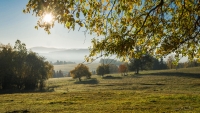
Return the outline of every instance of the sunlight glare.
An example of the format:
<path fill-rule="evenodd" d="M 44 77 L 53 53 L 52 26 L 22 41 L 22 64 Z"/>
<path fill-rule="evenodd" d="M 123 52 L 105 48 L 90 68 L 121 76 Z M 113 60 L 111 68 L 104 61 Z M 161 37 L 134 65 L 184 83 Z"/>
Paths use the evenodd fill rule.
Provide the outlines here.
<path fill-rule="evenodd" d="M 43 19 L 44 21 L 45 22 L 50 23 L 53 19 L 53 18 L 52 14 L 46 14 Z"/>

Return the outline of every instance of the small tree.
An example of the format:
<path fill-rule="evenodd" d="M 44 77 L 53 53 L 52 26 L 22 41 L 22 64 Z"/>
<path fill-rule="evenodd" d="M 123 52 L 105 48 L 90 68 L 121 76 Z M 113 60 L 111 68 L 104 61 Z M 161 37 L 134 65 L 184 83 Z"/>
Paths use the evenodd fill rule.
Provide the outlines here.
<path fill-rule="evenodd" d="M 128 68 L 127 67 L 125 64 L 121 64 L 119 67 L 119 71 L 122 75 L 123 76 L 127 75 Z"/>
<path fill-rule="evenodd" d="M 109 69 L 109 65 L 100 65 L 98 66 L 96 71 L 97 75 L 101 75 L 103 77 L 105 74 L 109 74 L 110 73 Z"/>
<path fill-rule="evenodd" d="M 78 66 L 74 67 L 76 68 L 70 71 L 70 76 L 75 79 L 76 78 L 80 79 L 78 80 L 81 81 L 81 77 L 86 76 L 86 78 L 91 78 L 91 72 L 89 72 L 89 68 L 83 64 L 78 64 Z"/>
<path fill-rule="evenodd" d="M 169 69 L 173 69 L 177 66 L 173 64 L 175 61 L 175 59 L 172 55 L 168 57 L 167 61 L 167 65 Z"/>

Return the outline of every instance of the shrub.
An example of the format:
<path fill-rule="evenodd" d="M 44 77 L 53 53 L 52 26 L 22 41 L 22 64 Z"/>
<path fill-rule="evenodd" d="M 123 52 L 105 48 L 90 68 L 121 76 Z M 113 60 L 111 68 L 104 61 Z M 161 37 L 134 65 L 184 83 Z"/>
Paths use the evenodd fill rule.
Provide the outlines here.
<path fill-rule="evenodd" d="M 109 65 L 99 65 L 97 68 L 96 73 L 97 71 L 97 75 L 101 75 L 103 78 L 104 74 L 109 74 L 110 73 L 109 69 Z"/>

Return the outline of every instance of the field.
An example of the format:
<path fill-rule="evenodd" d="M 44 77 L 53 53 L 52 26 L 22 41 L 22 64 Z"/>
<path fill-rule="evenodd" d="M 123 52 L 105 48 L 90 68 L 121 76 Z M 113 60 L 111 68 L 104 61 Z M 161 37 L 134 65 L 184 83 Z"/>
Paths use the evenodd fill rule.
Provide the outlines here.
<path fill-rule="evenodd" d="M 65 74 L 66 74 L 71 70 L 75 68 L 78 64 L 67 64 L 63 65 L 54 65 L 54 70 L 56 71 L 60 70 Z M 95 68 L 99 67 L 97 66 L 101 64 L 99 63 L 90 63 L 92 64 L 87 64 L 88 67 L 90 71 L 93 71 L 97 69 Z"/>
<path fill-rule="evenodd" d="M 30 112 L 36 113 L 40 112 L 45 113 L 45 112 L 60 113 L 66 112 L 67 113 L 144 113 L 200 113 L 200 67 L 195 68 L 190 68 L 174 70 L 148 71 L 142 71 L 140 75 L 135 75 L 131 73 L 127 76 L 122 76 L 119 74 L 113 74 L 107 75 L 103 78 L 99 76 L 93 75 L 92 79 L 84 80 L 80 82 L 69 77 L 63 78 L 54 78 L 50 79 L 46 82 L 48 91 L 38 92 L 27 92 L 7 94 L 5 93 L 0 94 L 0 112 L 15 113 L 19 112 L 23 113 Z"/>

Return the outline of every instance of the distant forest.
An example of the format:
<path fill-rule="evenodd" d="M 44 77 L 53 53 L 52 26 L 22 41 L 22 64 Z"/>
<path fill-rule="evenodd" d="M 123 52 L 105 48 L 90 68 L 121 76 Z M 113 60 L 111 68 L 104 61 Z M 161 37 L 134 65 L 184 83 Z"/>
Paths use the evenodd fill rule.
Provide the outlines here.
<path fill-rule="evenodd" d="M 74 62 L 67 61 L 69 62 L 65 61 L 61 61 L 57 60 L 56 62 L 51 62 L 53 61 L 49 62 L 53 65 L 57 65 L 70 64 L 77 64 Z"/>
<path fill-rule="evenodd" d="M 53 78 L 65 77 L 62 71 L 61 70 L 57 71 L 53 70 Z"/>
<path fill-rule="evenodd" d="M 99 63 L 104 64 L 113 64 L 118 65 L 123 64 L 123 62 L 113 59 L 100 59 Z"/>
<path fill-rule="evenodd" d="M 187 68 L 192 67 L 196 67 L 200 66 L 200 61 L 196 60 L 198 59 L 190 60 L 186 61 L 181 63 L 182 62 L 176 62 L 176 60 L 174 56 L 172 55 L 167 58 L 165 62 L 163 59 L 163 58 L 158 59 L 154 57 L 147 54 L 148 55 L 145 55 L 139 59 L 134 59 L 136 58 L 129 59 L 129 61 L 128 63 L 119 61 L 114 59 L 100 59 L 99 63 L 103 64 L 104 65 L 108 64 L 108 65 L 112 64 L 113 65 L 120 66 L 122 64 L 126 64 L 126 67 L 127 65 L 129 71 L 135 71 L 137 67 L 138 69 L 139 70 L 153 70 L 170 69 Z"/>

